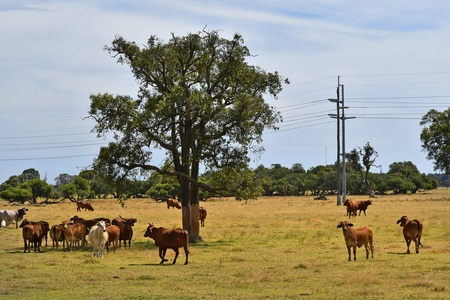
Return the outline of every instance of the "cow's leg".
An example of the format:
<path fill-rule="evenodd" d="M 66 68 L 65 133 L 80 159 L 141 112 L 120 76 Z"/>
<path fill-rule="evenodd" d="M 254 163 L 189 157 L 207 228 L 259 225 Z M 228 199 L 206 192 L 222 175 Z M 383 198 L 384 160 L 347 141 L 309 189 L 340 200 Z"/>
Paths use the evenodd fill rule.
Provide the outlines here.
<path fill-rule="evenodd" d="M 356 245 L 354 245 L 353 248 L 354 261 L 356 261 Z"/>
<path fill-rule="evenodd" d="M 26 253 L 27 247 L 27 241 L 28 240 L 24 239 L 24 253 Z"/>
<path fill-rule="evenodd" d="M 185 265 L 189 264 L 188 263 L 188 253 L 189 255 L 187 248 L 185 247 L 183 247 L 185 252 L 186 258 Z"/>
<path fill-rule="evenodd" d="M 419 253 L 419 247 L 417 238 L 415 238 L 413 239 L 415 243 L 415 247 L 416 253 Z"/>
<path fill-rule="evenodd" d="M 369 245 L 368 244 L 369 242 L 368 241 L 364 244 L 366 251 L 366 259 L 370 258 L 369 257 Z"/>
<path fill-rule="evenodd" d="M 349 255 L 348 261 L 351 261 L 351 247 L 347 247 L 348 249 L 348 257 Z"/>
<path fill-rule="evenodd" d="M 410 253 L 410 246 L 411 240 L 409 239 L 406 240 L 407 246 L 407 253 Z"/>
<path fill-rule="evenodd" d="M 175 251 L 175 256 L 174 260 L 172 264 L 175 264 L 178 256 L 179 254 L 179 249 L 177 248 L 173 250 Z"/>
<path fill-rule="evenodd" d="M 165 250 L 164 250 L 161 248 L 159 248 L 159 255 L 161 259 L 160 265 L 161 264 L 163 264 L 165 260 L 164 258 L 165 254 Z"/>

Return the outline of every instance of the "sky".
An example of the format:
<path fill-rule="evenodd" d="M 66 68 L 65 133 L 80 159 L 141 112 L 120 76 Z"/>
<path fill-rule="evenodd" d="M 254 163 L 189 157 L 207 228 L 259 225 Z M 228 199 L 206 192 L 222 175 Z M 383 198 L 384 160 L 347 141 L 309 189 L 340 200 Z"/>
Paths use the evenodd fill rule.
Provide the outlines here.
<path fill-rule="evenodd" d="M 32 0 L 2 0 L 0 4 L 0 102 L 0 183 L 30 168 L 38 170 L 42 178 L 53 184 L 57 176 L 64 173 L 75 175 L 90 166 L 101 146 L 107 145 L 108 139 L 98 138 L 91 131 L 95 124 L 93 120 L 87 118 L 91 94 L 106 93 L 136 97 L 139 88 L 128 66 L 119 64 L 104 49 L 118 35 L 143 47 L 152 34 L 167 42 L 173 33 L 179 37 L 205 29 L 218 31 L 222 37 L 231 39 L 235 33 L 241 34 L 252 55 L 248 63 L 279 74 L 290 81 L 276 99 L 268 95 L 265 100 L 281 112 L 284 121 L 278 125 L 279 131 L 267 130 L 263 136 L 264 155 L 252 157 L 251 166 L 279 164 L 288 168 L 298 162 L 306 169 L 335 162 L 337 154 L 337 131 L 336 120 L 327 115 L 336 113 L 336 104 L 326 100 L 335 98 L 338 81 L 344 88 L 345 113 L 347 117 L 356 117 L 345 121 L 345 147 L 347 152 L 368 143 L 379 153 L 373 171 L 386 173 L 393 162 L 412 161 L 422 173 L 434 173 L 432 161 L 427 160 L 420 141 L 420 118 L 431 109 L 442 111 L 450 107 L 450 15 L 450 1 L 440 1 L 333 1 L 329 0 L 295 1 L 290 0 L 230 1 L 198 1 L 76 0 L 70 1 Z M 163 154 L 155 154 L 153 164 L 161 165 Z"/>

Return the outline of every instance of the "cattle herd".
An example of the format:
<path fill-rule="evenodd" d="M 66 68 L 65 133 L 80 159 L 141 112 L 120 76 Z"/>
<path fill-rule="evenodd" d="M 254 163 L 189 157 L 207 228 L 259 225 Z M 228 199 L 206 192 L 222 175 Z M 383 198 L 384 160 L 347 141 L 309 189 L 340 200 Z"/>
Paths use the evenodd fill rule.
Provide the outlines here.
<path fill-rule="evenodd" d="M 133 235 L 133 227 L 137 220 L 136 218 L 125 218 L 120 216 L 112 220 L 105 218 L 85 219 L 76 215 L 68 220 L 63 221 L 50 227 L 49 223 L 45 221 L 31 221 L 24 218 L 29 208 L 21 208 L 16 210 L 0 210 L 0 223 L 2 228 L 5 228 L 11 224 L 15 224 L 17 228 L 22 228 L 22 233 L 24 244 L 24 253 L 30 252 L 33 247 L 35 252 L 41 252 L 42 241 L 45 240 L 45 245 L 47 248 L 49 232 L 52 243 L 52 248 L 58 250 L 61 241 L 64 251 L 72 251 L 75 246 L 80 250 L 80 244 L 84 250 L 87 240 L 93 245 L 93 253 L 94 257 L 103 257 L 104 248 L 109 254 L 109 247 L 112 243 L 114 252 L 121 246 L 121 242 L 130 248 Z M 161 259 L 161 264 L 166 261 L 165 256 L 167 249 L 173 249 L 175 252 L 174 265 L 179 254 L 179 248 L 184 248 L 186 256 L 185 264 L 188 264 L 188 243 L 189 237 L 187 231 L 181 228 L 173 229 L 168 229 L 161 227 L 155 227 L 154 223 L 150 223 L 145 233 L 144 237 L 151 237 L 159 248 L 159 255 Z M 77 211 L 84 209 L 90 211 L 94 211 L 94 209 L 89 201 L 77 201 Z M 203 226 L 207 214 L 205 207 L 200 207 L 199 216 L 199 220 Z M 177 200 L 168 198 L 167 202 L 168 208 L 172 207 L 181 208 L 180 204 Z"/>
<path fill-rule="evenodd" d="M 369 248 L 370 248 L 372 259 L 374 250 L 373 243 L 373 233 L 370 227 L 366 226 L 356 229 L 353 228 L 353 224 L 347 221 L 343 221 L 338 224 L 337 228 L 342 228 L 349 256 L 348 260 L 351 261 L 351 248 L 353 248 L 354 260 L 356 260 L 356 247 L 361 248 L 364 244 L 366 251 L 366 259 L 369 259 Z M 423 247 L 421 243 L 421 239 L 423 228 L 422 222 L 416 219 L 410 221 L 407 216 L 403 216 L 397 222 L 403 229 L 403 233 L 407 246 L 407 253 L 410 253 L 410 248 L 411 241 L 415 241 L 415 247 L 416 253 L 419 253 L 419 245 Z M 359 217 L 363 211 L 365 216 L 368 205 L 372 205 L 372 200 L 362 201 L 345 200 L 344 205 L 347 209 L 347 216 L 352 217 L 356 217 L 359 209 Z"/>
<path fill-rule="evenodd" d="M 86 246 L 86 235 L 93 246 L 93 257 L 103 257 L 104 248 L 109 253 L 109 245 L 113 243 L 113 251 L 116 251 L 123 241 L 124 247 L 131 247 L 131 240 L 133 236 L 133 226 L 138 220 L 134 218 L 125 218 L 121 216 L 112 220 L 105 218 L 98 218 L 87 220 L 76 215 L 69 220 L 65 220 L 60 224 L 51 226 L 45 221 L 30 221 L 24 218 L 28 209 L 23 208 L 15 210 L 0 210 L 0 224 L 3 229 L 13 223 L 18 228 L 22 228 L 22 232 L 24 244 L 24 252 L 30 252 L 31 248 L 39 252 L 43 239 L 47 247 L 47 238 L 49 231 L 53 249 L 57 249 L 62 241 L 64 251 L 71 251 L 76 243 L 78 249 Z M 185 264 L 188 264 L 188 256 L 189 252 L 188 245 L 189 236 L 187 231 L 181 228 L 173 229 L 168 229 L 156 226 L 150 222 L 143 237 L 152 238 L 159 249 L 160 264 L 166 261 L 165 256 L 167 249 L 175 250 L 175 257 L 172 264 L 175 264 L 179 253 L 179 248 L 184 248 L 186 259 Z M 356 247 L 361 248 L 364 244 L 366 251 L 366 259 L 369 259 L 369 249 L 372 259 L 374 250 L 373 241 L 373 231 L 368 225 L 357 229 L 353 229 L 353 224 L 348 221 L 341 221 L 336 228 L 342 228 L 345 241 L 348 252 L 348 260 L 351 261 L 351 251 L 353 247 L 353 256 L 356 261 Z M 414 240 L 416 253 L 419 253 L 419 246 L 423 246 L 421 242 L 423 227 L 422 222 L 416 219 L 411 220 L 403 215 L 397 222 L 403 229 L 403 233 L 407 246 L 407 253 L 410 253 L 410 244 Z M 357 212 L 366 214 L 367 207 L 372 204 L 372 200 L 362 201 L 346 200 L 344 204 L 347 209 L 347 215 L 350 219 L 357 216 Z M 91 203 L 87 201 L 77 201 L 77 211 L 85 210 L 94 211 Z M 171 207 L 181 209 L 180 203 L 175 199 L 168 198 L 167 203 L 167 209 Z M 199 207 L 199 220 L 203 227 L 207 212 L 205 207 Z"/>

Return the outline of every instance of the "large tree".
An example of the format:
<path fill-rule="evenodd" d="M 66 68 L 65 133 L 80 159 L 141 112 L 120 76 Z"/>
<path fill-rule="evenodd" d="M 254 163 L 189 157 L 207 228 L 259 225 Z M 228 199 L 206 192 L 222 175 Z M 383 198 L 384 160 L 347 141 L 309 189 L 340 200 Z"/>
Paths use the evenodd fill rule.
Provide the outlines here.
<path fill-rule="evenodd" d="M 154 35 L 149 38 L 146 45 L 141 48 L 134 42 L 130 42 L 119 36 L 115 38 L 111 46 L 104 47 L 119 63 L 129 65 L 140 87 L 137 97 L 106 94 L 91 95 L 91 107 L 88 115 L 97 121 L 95 131 L 100 135 L 114 133 L 115 141 L 102 148 L 93 165 L 112 180 L 125 177 L 135 171 L 156 171 L 164 175 L 176 176 L 180 184 L 183 228 L 189 231 L 191 240 L 197 240 L 199 235 L 198 213 L 199 187 L 211 191 L 218 188 L 199 181 L 200 163 L 212 172 L 222 170 L 215 182 L 224 183 L 223 174 L 230 174 L 228 188 L 248 197 L 254 187 L 249 180 L 255 177 L 248 173 L 234 171 L 240 169 L 248 171 L 249 153 L 260 153 L 264 149 L 259 145 L 264 128 L 274 128 L 281 118 L 278 112 L 265 101 L 263 96 L 268 92 L 275 97 L 281 91 L 283 80 L 277 72 L 271 73 L 247 63 L 246 59 L 251 56 L 240 34 L 235 34 L 231 40 L 220 37 L 216 31 L 203 31 L 185 36 L 172 36 L 168 42 L 163 42 Z M 168 160 L 162 167 L 152 162 L 152 154 L 155 148 L 166 150 Z"/>
<path fill-rule="evenodd" d="M 434 109 L 430 110 L 427 114 L 423 116 L 420 125 L 425 126 L 422 130 L 420 137 L 422 143 L 422 147 L 427 153 L 427 159 L 434 161 L 434 170 L 438 171 L 439 170 L 445 172 L 446 176 L 450 174 L 450 108 L 442 112 L 440 112 Z"/>

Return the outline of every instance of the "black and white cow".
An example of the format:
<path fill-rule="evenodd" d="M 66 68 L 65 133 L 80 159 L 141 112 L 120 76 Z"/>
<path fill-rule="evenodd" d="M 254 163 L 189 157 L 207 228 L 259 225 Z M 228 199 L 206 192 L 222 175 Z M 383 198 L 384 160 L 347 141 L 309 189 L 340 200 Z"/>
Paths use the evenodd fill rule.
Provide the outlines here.
<path fill-rule="evenodd" d="M 2 222 L 5 221 L 4 225 L 8 226 L 11 223 L 15 222 L 16 226 L 17 229 L 18 227 L 18 223 L 21 221 L 28 210 L 28 208 L 20 208 L 22 209 L 14 210 L 0 210 L 0 223 L 4 223 Z"/>

